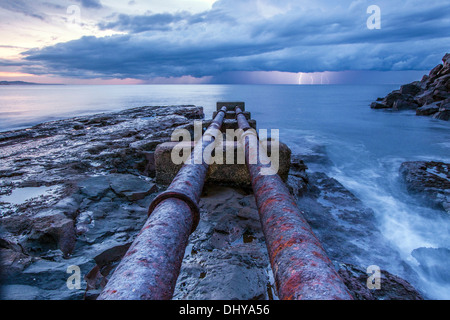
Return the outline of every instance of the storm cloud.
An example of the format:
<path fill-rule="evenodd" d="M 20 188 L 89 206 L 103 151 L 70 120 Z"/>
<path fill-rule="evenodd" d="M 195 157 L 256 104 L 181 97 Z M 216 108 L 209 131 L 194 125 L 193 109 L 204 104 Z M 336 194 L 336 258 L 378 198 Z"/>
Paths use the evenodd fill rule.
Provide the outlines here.
<path fill-rule="evenodd" d="M 106 37 L 91 36 L 38 49 L 29 50 L 23 53 L 25 61 L 33 65 L 23 65 L 22 72 L 86 78 L 124 78 L 147 79 L 155 77 L 179 77 L 188 75 L 193 77 L 216 76 L 226 72 L 249 71 L 315 72 L 328 71 L 367 70 L 385 71 L 406 70 L 425 70 L 435 66 L 443 55 L 449 51 L 450 35 L 450 2 L 409 0 L 405 1 L 378 1 L 381 11 L 381 30 L 368 30 L 366 23 L 368 17 L 367 8 L 372 1 L 296 1 L 252 0 L 248 1 L 228 0 L 218 0 L 210 10 L 198 13 L 183 11 L 168 13 L 156 13 L 149 11 L 142 14 L 117 13 L 99 19 L 97 26 L 101 30 L 109 30 L 122 33 Z M 100 1 L 82 1 L 84 7 L 101 5 Z"/>

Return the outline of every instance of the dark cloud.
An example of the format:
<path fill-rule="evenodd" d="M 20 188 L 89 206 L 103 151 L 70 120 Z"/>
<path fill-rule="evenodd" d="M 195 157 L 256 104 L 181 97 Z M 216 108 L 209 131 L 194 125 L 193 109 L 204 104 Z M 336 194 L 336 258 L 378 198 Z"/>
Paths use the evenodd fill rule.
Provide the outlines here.
<path fill-rule="evenodd" d="M 184 11 L 173 13 L 157 13 L 155 14 L 149 13 L 141 15 L 136 15 L 116 14 L 113 20 L 103 21 L 98 24 L 99 30 L 112 30 L 133 33 L 140 33 L 148 31 L 170 31 L 188 28 L 200 23 L 225 24 L 236 24 L 238 23 L 235 18 L 219 10 L 212 9 L 212 10 L 194 14 Z"/>
<path fill-rule="evenodd" d="M 100 29 L 121 31 L 129 34 L 101 38 L 89 37 L 40 49 L 25 52 L 26 60 L 36 65 L 22 68 L 27 72 L 40 73 L 52 73 L 63 76 L 148 79 L 154 77 L 176 77 L 186 75 L 201 77 L 236 71 L 271 71 L 304 72 L 358 70 L 425 70 L 433 67 L 448 50 L 450 22 L 445 13 L 450 11 L 450 3 L 436 1 L 422 2 L 411 0 L 401 2 L 379 1 L 382 9 L 382 30 L 369 30 L 366 26 L 368 4 L 364 1 L 345 1 L 338 3 L 322 0 L 307 2 L 287 1 L 281 5 L 276 1 L 254 1 L 220 0 L 208 11 L 196 14 L 186 12 L 138 15 L 118 14 L 99 24 Z"/>
<path fill-rule="evenodd" d="M 33 2 L 20 0 L 11 1 L 9 0 L 0 0 L 0 8 L 10 11 L 20 13 L 26 16 L 38 19 L 44 21 L 46 20 L 46 15 L 38 10 L 36 8 Z"/>
<path fill-rule="evenodd" d="M 88 8 L 99 9 L 103 7 L 100 0 L 75 0 L 76 2 L 81 3 L 81 4 L 84 8 Z"/>
<path fill-rule="evenodd" d="M 137 33 L 154 30 L 165 31 L 171 30 L 171 25 L 183 21 L 187 22 L 191 17 L 190 13 L 184 12 L 173 14 L 166 13 L 146 15 L 131 15 L 119 14 L 114 21 L 104 22 L 99 23 L 98 26 L 101 30 L 109 30 L 124 31 L 133 33 Z"/>

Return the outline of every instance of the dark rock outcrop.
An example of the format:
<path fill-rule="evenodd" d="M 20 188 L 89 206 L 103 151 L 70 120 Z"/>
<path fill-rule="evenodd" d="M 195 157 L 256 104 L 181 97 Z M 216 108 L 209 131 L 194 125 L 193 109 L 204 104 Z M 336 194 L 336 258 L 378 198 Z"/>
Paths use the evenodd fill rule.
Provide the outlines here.
<path fill-rule="evenodd" d="M 433 118 L 448 121 L 450 118 L 450 55 L 448 52 L 442 59 L 443 63 L 432 69 L 429 74 L 424 76 L 421 81 L 417 81 L 401 86 L 401 88 L 390 93 L 384 98 L 380 98 L 371 104 L 372 109 L 412 110 L 416 110 L 416 114 L 422 116 L 433 116 Z"/>
<path fill-rule="evenodd" d="M 439 162 L 434 162 L 416 161 L 414 162 L 406 162 L 401 165 L 400 169 L 400 173 L 406 185 L 407 190 L 411 193 L 417 195 L 425 203 L 433 207 L 443 210 L 450 214 L 450 164 Z"/>
<path fill-rule="evenodd" d="M 338 272 L 355 300 L 422 300 L 424 299 L 420 293 L 406 281 L 401 278 L 381 269 L 380 272 L 380 289 L 369 289 L 367 285 L 368 275 L 365 270 L 350 264 L 340 264 L 339 267 Z"/>

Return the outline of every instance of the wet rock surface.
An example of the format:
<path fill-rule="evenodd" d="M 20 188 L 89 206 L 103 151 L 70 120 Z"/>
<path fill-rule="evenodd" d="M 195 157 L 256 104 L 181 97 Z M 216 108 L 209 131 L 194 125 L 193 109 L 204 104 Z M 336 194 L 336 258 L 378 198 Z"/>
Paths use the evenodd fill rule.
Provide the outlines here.
<path fill-rule="evenodd" d="M 0 133 L 0 207 L 1 211 L 0 246 L 2 281 L 0 294 L 3 299 L 96 299 L 147 218 L 148 207 L 158 192 L 165 188 L 154 181 L 154 150 L 158 144 L 168 141 L 174 128 L 188 128 L 193 120 L 203 117 L 202 109 L 191 106 L 172 107 L 144 107 L 115 113 L 81 117 L 42 124 L 29 129 Z M 249 188 L 236 188 L 208 184 L 200 201 L 201 220 L 197 230 L 191 235 L 176 287 L 174 298 L 179 300 L 230 299 L 277 299 L 272 272 L 253 194 Z M 412 299 L 418 296 L 407 283 L 388 273 L 383 278 L 389 285 L 384 293 L 368 292 L 364 284 L 368 276 L 364 271 L 368 265 L 378 264 L 382 269 L 386 260 L 400 261 L 385 243 L 374 225 L 371 210 L 363 206 L 359 200 L 335 180 L 319 172 L 309 172 L 303 159 L 315 160 L 322 164 L 328 162 L 320 150 L 312 149 L 311 157 L 293 155 L 287 182 L 288 186 L 339 272 L 356 299 Z M 69 289 L 67 281 L 72 274 L 67 272 L 72 265 L 80 269 L 81 279 L 80 288 Z"/>
<path fill-rule="evenodd" d="M 207 186 L 200 203 L 201 211 L 201 220 L 197 229 L 191 236 L 175 291 L 174 300 L 201 300 L 205 299 L 224 300 L 266 300 L 273 297 L 275 293 L 273 286 L 269 260 L 253 194 L 240 189 L 234 189 L 222 187 Z"/>
<path fill-rule="evenodd" d="M 405 184 L 407 189 L 411 194 L 415 195 L 427 205 L 443 210 L 448 213 L 450 213 L 450 164 L 438 162 L 413 161 L 415 162 L 406 162 L 401 165 L 400 170 L 400 174 Z"/>
<path fill-rule="evenodd" d="M 83 299 L 88 283 L 84 278 L 97 264 L 103 265 L 101 271 L 106 273 L 102 255 L 107 255 L 115 248 L 129 245 L 140 230 L 146 219 L 149 205 L 159 190 L 151 177 L 151 159 L 149 155 L 160 142 L 169 141 L 173 130 L 190 124 L 192 120 L 204 117 L 202 108 L 191 106 L 173 106 L 169 107 L 146 107 L 126 110 L 121 112 L 89 116 L 46 123 L 24 130 L 0 133 L 0 202 L 1 222 L 0 245 L 2 285 L 0 297 L 10 299 Z M 70 275 L 67 271 L 69 266 L 79 266 L 81 273 L 81 289 L 70 290 L 66 282 Z"/>
<path fill-rule="evenodd" d="M 349 264 L 340 264 L 339 266 L 338 273 L 341 277 L 355 300 L 422 300 L 424 299 L 420 293 L 406 281 L 401 278 L 390 273 L 384 270 L 380 270 L 380 275 L 379 280 L 369 280 L 369 285 L 372 284 L 370 289 L 368 285 L 368 275 L 367 271 L 359 267 Z M 379 288 L 375 287 L 376 281 L 379 281 Z"/>
<path fill-rule="evenodd" d="M 372 109 L 410 110 L 416 110 L 416 114 L 422 116 L 431 116 L 436 119 L 450 121 L 450 55 L 448 52 L 442 59 L 443 63 L 432 69 L 429 74 L 424 76 L 421 81 L 417 81 L 409 84 L 404 85 L 398 90 L 393 91 L 383 98 L 380 98 L 371 104 Z"/>

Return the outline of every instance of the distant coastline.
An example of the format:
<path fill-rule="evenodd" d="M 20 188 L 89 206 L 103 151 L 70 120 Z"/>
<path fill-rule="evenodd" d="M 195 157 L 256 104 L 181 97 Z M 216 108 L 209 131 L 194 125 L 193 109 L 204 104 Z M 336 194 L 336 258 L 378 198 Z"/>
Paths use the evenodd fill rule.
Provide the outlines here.
<path fill-rule="evenodd" d="M 17 81 L 0 81 L 0 85 L 63 85 L 61 84 L 49 84 L 35 83 L 31 82 Z"/>

